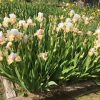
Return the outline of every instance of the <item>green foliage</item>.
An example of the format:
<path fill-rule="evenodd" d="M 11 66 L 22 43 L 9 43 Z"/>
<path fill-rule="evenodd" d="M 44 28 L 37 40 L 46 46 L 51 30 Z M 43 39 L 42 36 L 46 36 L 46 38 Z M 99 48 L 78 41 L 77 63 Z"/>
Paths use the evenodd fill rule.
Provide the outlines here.
<path fill-rule="evenodd" d="M 21 20 L 25 20 L 30 17 L 35 25 L 27 28 L 26 29 L 17 27 L 18 23 L 13 25 L 10 24 L 8 28 L 2 27 L 1 26 L 1 30 L 5 33 L 9 30 L 13 28 L 18 28 L 19 30 L 20 32 L 25 33 L 22 35 L 28 35 L 28 42 L 25 44 L 22 39 L 21 41 L 14 41 L 13 44 L 13 49 L 9 51 L 8 49 L 8 54 L 13 51 L 13 52 L 17 52 L 22 58 L 23 59 L 19 62 L 14 62 L 10 65 L 7 63 L 6 56 L 2 62 L 1 60 L 0 73 L 1 75 L 6 77 L 13 82 L 16 83 L 23 88 L 31 92 L 46 90 L 48 90 L 48 86 L 49 87 L 53 85 L 56 85 L 63 81 L 75 80 L 79 80 L 97 77 L 100 77 L 100 63 L 99 59 L 95 56 L 89 56 L 88 53 L 90 49 L 94 46 L 94 40 L 97 38 L 93 35 L 89 35 L 85 34 L 86 32 L 91 30 L 93 33 L 99 24 L 97 23 L 100 19 L 97 14 L 96 16 L 95 14 L 95 19 L 88 25 L 86 25 L 81 21 L 75 24 L 76 25 L 78 29 L 82 30 L 84 34 L 78 34 L 72 31 L 66 32 L 62 30 L 58 31 L 56 31 L 56 29 L 59 23 L 64 21 L 67 17 L 69 17 L 68 13 L 72 8 L 76 10 L 76 12 L 81 14 L 82 15 L 87 14 L 85 15 L 91 16 L 95 9 L 91 9 L 87 8 L 84 9 L 78 8 L 72 5 L 68 7 L 66 11 L 63 10 L 63 8 L 58 8 L 55 6 L 45 5 L 44 3 L 36 4 L 32 3 L 20 2 L 20 3 L 16 1 L 12 2 L 8 2 L 4 1 L 0 6 L 0 21 L 2 25 L 3 16 L 11 14 L 9 13 L 15 13 L 17 17 L 17 21 Z M 44 31 L 43 37 L 41 41 L 39 41 L 37 37 L 34 35 L 38 29 L 41 29 L 41 27 Z M 42 23 L 38 22 L 36 19 L 38 12 L 43 12 L 44 14 L 44 19 Z M 41 59 L 39 56 L 40 53 L 47 53 L 47 60 Z M 3 48 L 3 46 L 0 47 L 1 51 L 5 50 L 6 43 Z M 62 20 L 61 18 L 62 14 L 64 18 Z"/>

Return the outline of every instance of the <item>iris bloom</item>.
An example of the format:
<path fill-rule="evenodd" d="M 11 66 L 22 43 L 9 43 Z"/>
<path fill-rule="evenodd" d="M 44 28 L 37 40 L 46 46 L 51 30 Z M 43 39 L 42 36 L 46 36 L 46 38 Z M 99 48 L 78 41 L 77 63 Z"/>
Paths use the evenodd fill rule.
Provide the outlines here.
<path fill-rule="evenodd" d="M 100 38 L 97 38 L 99 39 L 95 41 L 95 46 L 93 46 L 97 49 L 100 48 Z"/>
<path fill-rule="evenodd" d="M 43 15 L 43 13 L 39 12 L 38 15 L 37 19 L 36 17 L 37 21 L 42 22 L 44 18 Z"/>
<path fill-rule="evenodd" d="M 3 21 L 7 23 L 11 22 L 10 21 L 10 18 L 6 17 L 5 16 Z"/>
<path fill-rule="evenodd" d="M 85 34 L 89 35 L 92 35 L 92 31 L 89 31 Z"/>
<path fill-rule="evenodd" d="M 73 32 L 78 33 L 79 31 L 79 29 L 74 27 L 73 30 Z"/>
<path fill-rule="evenodd" d="M 12 42 L 8 42 L 6 46 L 7 49 L 11 49 L 12 47 Z"/>
<path fill-rule="evenodd" d="M 74 9 L 73 11 L 72 9 L 69 13 L 70 17 L 72 17 L 75 13 Z"/>
<path fill-rule="evenodd" d="M 62 22 L 58 24 L 58 28 L 61 29 L 65 28 L 64 27 L 64 23 Z"/>
<path fill-rule="evenodd" d="M 73 24 L 70 22 L 69 21 L 66 25 L 65 32 L 67 32 L 72 31 L 73 27 Z"/>
<path fill-rule="evenodd" d="M 9 56 L 8 54 L 7 61 L 9 65 L 13 63 L 14 62 L 20 62 L 21 61 L 21 57 L 15 53 L 12 52 Z"/>
<path fill-rule="evenodd" d="M 95 31 L 96 32 L 94 33 L 99 35 L 100 33 L 100 29 L 98 29 Z"/>
<path fill-rule="evenodd" d="M 59 32 L 62 28 L 63 30 L 65 26 L 63 22 L 59 23 L 57 28 L 56 29 L 57 32 Z"/>
<path fill-rule="evenodd" d="M 3 59 L 3 54 L 0 50 L 0 61 L 4 60 Z"/>
<path fill-rule="evenodd" d="M 73 17 L 73 19 L 72 19 L 74 23 L 76 22 L 81 18 L 79 14 L 75 14 Z"/>
<path fill-rule="evenodd" d="M 27 23 L 29 26 L 33 24 L 32 19 L 30 17 L 27 21 Z"/>
<path fill-rule="evenodd" d="M 9 21 L 10 23 L 10 18 L 6 17 L 4 17 L 2 25 L 5 27 L 8 27 Z"/>
<path fill-rule="evenodd" d="M 41 53 L 40 52 L 39 57 L 46 61 L 48 58 L 48 52 L 44 52 L 46 53 Z"/>
<path fill-rule="evenodd" d="M 5 42 L 5 38 L 1 30 L 0 35 L 0 43 L 2 46 Z"/>
<path fill-rule="evenodd" d="M 66 18 L 65 22 L 68 23 L 68 22 L 72 22 L 71 18 Z"/>
<path fill-rule="evenodd" d="M 96 53 L 96 49 L 95 48 L 91 48 L 89 52 L 88 53 L 89 56 L 91 56 Z"/>
<path fill-rule="evenodd" d="M 28 35 L 24 35 L 23 39 L 24 43 L 27 43 L 28 41 Z"/>
<path fill-rule="evenodd" d="M 12 13 L 13 14 L 9 14 L 10 19 L 10 23 L 13 24 L 16 22 L 16 15 Z"/>
<path fill-rule="evenodd" d="M 39 31 L 38 29 L 35 35 L 36 36 L 37 36 L 39 40 L 42 40 L 44 31 L 43 29 L 39 29 Z"/>
<path fill-rule="evenodd" d="M 8 29 L 7 34 L 8 32 L 7 37 L 8 41 L 14 41 L 15 40 L 16 41 L 21 39 L 22 35 L 18 30 L 19 29 L 12 29 L 9 31 Z"/>
<path fill-rule="evenodd" d="M 25 20 L 20 20 L 18 23 L 19 28 L 20 27 L 22 27 L 26 24 Z"/>

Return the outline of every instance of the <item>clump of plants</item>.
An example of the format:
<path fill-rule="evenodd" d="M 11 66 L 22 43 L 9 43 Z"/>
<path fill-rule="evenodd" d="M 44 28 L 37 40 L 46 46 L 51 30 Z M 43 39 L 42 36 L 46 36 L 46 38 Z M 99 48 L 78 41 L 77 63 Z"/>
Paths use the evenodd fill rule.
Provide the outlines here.
<path fill-rule="evenodd" d="M 99 59 L 100 57 L 99 53 L 100 43 L 100 27 L 99 23 L 97 23 L 99 18 L 95 19 L 98 15 L 98 14 L 93 13 L 93 15 L 89 15 L 83 14 L 85 11 L 81 13 L 77 13 L 72 9 L 70 9 L 70 5 L 66 5 L 68 6 L 67 13 L 65 9 L 64 8 L 64 12 L 66 12 L 66 16 L 60 15 L 61 16 L 48 15 L 45 17 L 44 13 L 40 12 L 36 14 L 38 15 L 33 14 L 33 17 L 28 16 L 28 15 L 24 18 L 17 17 L 16 13 L 5 14 L 4 18 L 1 18 L 0 30 L 0 75 L 4 76 L 6 78 L 14 83 L 16 83 L 22 88 L 30 92 L 42 91 L 51 89 L 50 88 L 50 86 L 59 84 L 64 81 L 75 80 L 82 80 L 90 78 L 99 78 L 100 76 L 100 63 Z M 98 9 L 97 12 L 99 11 Z"/>

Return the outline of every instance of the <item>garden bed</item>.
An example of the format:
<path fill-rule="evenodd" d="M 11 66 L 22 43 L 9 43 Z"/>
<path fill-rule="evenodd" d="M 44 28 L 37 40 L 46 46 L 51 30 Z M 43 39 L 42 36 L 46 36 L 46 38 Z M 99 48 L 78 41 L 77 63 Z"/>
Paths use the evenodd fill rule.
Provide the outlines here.
<path fill-rule="evenodd" d="M 100 91 L 100 86 L 97 86 L 94 82 L 88 81 L 84 81 L 86 82 L 81 82 L 77 83 L 73 84 L 75 83 L 71 83 L 68 85 L 69 84 L 55 87 L 52 88 L 50 92 L 39 93 L 35 94 L 28 94 L 28 96 L 26 97 L 21 96 L 9 99 L 6 100 L 71 100 L 76 98 L 80 98 L 78 99 L 81 100 L 82 97 L 82 100 L 84 100 L 84 98 L 88 97 L 88 99 L 91 95 L 88 96 L 87 94 L 95 93 L 98 93 L 98 97 L 99 95 L 98 91 Z M 100 100 L 98 99 L 92 99 L 95 100 Z M 85 94 L 86 96 L 86 97 L 84 96 Z M 97 94 L 93 94 L 95 95 Z"/>
<path fill-rule="evenodd" d="M 10 96 L 10 99 L 15 100 L 13 99 L 22 99 L 26 100 L 31 99 L 62 100 L 71 99 L 81 95 L 85 93 L 86 94 L 95 91 L 99 91 L 100 88 L 92 82 L 88 80 L 89 81 L 83 81 L 89 79 L 95 79 L 100 78 L 100 20 L 100 9 L 96 8 L 85 7 L 84 9 L 73 4 L 63 4 L 63 7 L 58 7 L 54 4 L 47 5 L 44 3 L 27 3 L 22 1 L 18 2 L 17 0 L 13 1 L 7 1 L 3 0 L 0 6 L 0 11 L 1 9 L 0 16 L 0 74 L 3 78 L 3 85 L 4 83 L 6 97 Z M 29 95 L 26 97 L 22 97 L 23 94 L 24 96 L 27 94 Z M 17 96 L 21 96 L 20 98 L 15 96 L 17 92 Z M 97 83 L 100 80 L 95 80 Z M 79 80 L 82 80 L 79 84 Z M 17 97 L 12 99 L 11 97 Z M 64 6 L 67 5 L 67 7 Z"/>

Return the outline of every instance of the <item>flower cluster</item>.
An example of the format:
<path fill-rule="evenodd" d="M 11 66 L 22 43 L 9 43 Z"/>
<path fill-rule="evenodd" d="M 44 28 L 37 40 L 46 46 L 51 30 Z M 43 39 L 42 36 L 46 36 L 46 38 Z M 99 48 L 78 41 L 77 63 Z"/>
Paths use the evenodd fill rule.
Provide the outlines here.
<path fill-rule="evenodd" d="M 18 53 L 19 52 L 14 53 L 14 51 L 19 51 L 20 49 L 20 48 L 21 45 L 19 44 L 23 43 L 25 44 L 29 42 L 27 41 L 31 41 L 28 43 L 32 42 L 31 43 L 33 42 L 32 38 L 33 39 L 32 37 L 37 37 L 38 40 L 41 41 L 43 37 L 44 33 L 44 29 L 40 28 L 41 29 L 36 30 L 36 33 L 28 34 L 30 35 L 25 34 L 25 31 L 29 30 L 27 29 L 29 28 L 33 28 L 35 24 L 34 24 L 32 19 L 30 17 L 26 20 L 18 20 L 15 14 L 11 13 L 13 14 L 9 14 L 9 17 L 5 16 L 7 17 L 4 17 L 2 24 L 0 26 L 2 30 L 3 28 L 3 31 L 0 31 L 0 45 L 2 46 L 2 50 L 0 51 L 0 61 L 3 61 L 4 58 L 6 58 L 9 65 L 13 63 L 14 62 L 18 62 L 22 61 L 22 58 L 24 57 L 19 56 L 20 52 Z M 37 21 L 42 22 L 44 18 L 43 15 L 43 13 L 39 12 L 37 17 L 36 18 Z M 40 52 L 39 57 L 46 61 L 47 59 L 47 53 L 41 53 Z M 6 56 L 2 51 L 3 50 L 4 50 L 8 51 L 7 52 Z M 18 30 L 22 30 L 21 32 Z M 17 46 L 17 49 L 15 49 L 16 47 Z M 17 45 L 15 45 L 16 43 Z M 12 27 L 14 28 L 11 28 Z"/>
<path fill-rule="evenodd" d="M 70 17 L 65 19 L 65 21 L 63 22 L 61 22 L 58 24 L 57 31 L 63 30 L 65 32 L 70 32 L 81 33 L 79 29 L 77 28 L 76 24 L 81 18 L 82 17 L 78 14 L 74 12 L 76 11 L 72 10 L 69 12 Z"/>
<path fill-rule="evenodd" d="M 4 17 L 2 24 L 4 27 L 8 27 L 9 24 L 15 24 L 16 22 L 16 15 L 12 13 L 13 14 L 9 14 L 9 17 L 5 16 L 7 17 Z"/>
<path fill-rule="evenodd" d="M 39 12 L 37 17 L 36 20 L 40 22 L 42 22 L 44 18 L 43 13 Z"/>
<path fill-rule="evenodd" d="M 21 33 L 16 29 L 11 29 L 9 32 L 8 30 L 6 34 L 4 34 L 1 30 L 0 35 L 0 45 L 4 46 L 3 45 L 5 46 L 4 43 L 5 45 L 6 43 L 6 47 L 4 47 L 5 51 L 7 48 L 7 52 L 10 50 L 11 50 L 11 49 L 13 45 L 13 42 L 19 41 L 21 38 Z M 20 56 L 19 56 L 15 53 L 14 53 L 11 51 L 12 53 L 9 55 L 8 56 L 8 52 L 6 56 L 4 53 L 5 52 L 0 51 L 0 61 L 2 61 L 5 56 L 7 59 L 8 64 L 10 64 L 14 62 L 14 61 L 18 62 L 22 60 L 21 59 Z"/>
<path fill-rule="evenodd" d="M 97 55 L 97 54 L 100 49 L 100 28 L 98 28 L 97 30 L 96 28 L 94 35 L 96 35 L 97 38 L 94 42 L 94 47 L 90 49 L 89 54 L 89 56 L 92 56 L 93 54 Z"/>

